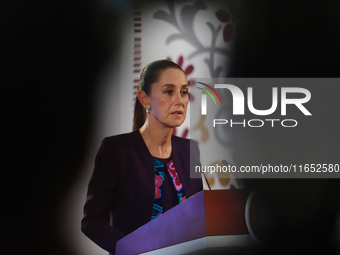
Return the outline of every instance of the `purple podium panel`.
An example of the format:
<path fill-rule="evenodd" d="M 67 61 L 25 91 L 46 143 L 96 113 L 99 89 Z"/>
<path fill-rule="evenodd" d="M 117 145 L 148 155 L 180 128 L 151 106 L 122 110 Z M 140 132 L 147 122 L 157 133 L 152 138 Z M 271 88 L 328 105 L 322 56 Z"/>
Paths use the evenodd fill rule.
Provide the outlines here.
<path fill-rule="evenodd" d="M 247 190 L 237 190 L 214 190 L 210 191 L 206 190 L 200 192 L 151 221 L 141 227 L 123 238 L 117 242 L 116 251 L 116 255 L 130 255 L 143 253 L 175 245 L 208 236 L 227 235 L 236 235 L 249 234 L 245 220 L 245 207 L 248 194 Z"/>

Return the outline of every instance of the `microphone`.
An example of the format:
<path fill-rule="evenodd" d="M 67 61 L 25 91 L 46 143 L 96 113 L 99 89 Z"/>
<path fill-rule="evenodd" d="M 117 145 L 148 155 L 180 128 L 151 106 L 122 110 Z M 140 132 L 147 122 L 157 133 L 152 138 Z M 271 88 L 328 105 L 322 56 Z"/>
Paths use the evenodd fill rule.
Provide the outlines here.
<path fill-rule="evenodd" d="M 209 189 L 210 191 L 211 189 L 211 188 L 209 184 L 205 174 L 203 173 L 205 172 L 201 172 L 203 175 L 207 185 Z"/>
<path fill-rule="evenodd" d="M 232 164 L 227 161 L 228 160 L 223 159 L 222 162 L 225 166 L 234 166 Z"/>

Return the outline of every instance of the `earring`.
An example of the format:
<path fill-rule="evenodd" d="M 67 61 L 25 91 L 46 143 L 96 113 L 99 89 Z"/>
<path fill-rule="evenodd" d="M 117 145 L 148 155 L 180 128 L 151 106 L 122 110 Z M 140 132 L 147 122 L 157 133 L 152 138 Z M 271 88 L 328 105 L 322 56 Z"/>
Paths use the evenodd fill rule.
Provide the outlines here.
<path fill-rule="evenodd" d="M 147 106 L 146 109 L 146 113 L 149 114 L 150 112 L 150 106 Z"/>

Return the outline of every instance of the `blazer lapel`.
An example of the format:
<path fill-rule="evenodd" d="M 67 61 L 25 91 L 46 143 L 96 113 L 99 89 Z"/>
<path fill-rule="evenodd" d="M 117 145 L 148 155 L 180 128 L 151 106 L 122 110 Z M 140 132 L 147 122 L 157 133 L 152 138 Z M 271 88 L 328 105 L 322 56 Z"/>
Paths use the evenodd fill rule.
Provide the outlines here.
<path fill-rule="evenodd" d="M 141 207 L 149 208 L 149 210 L 142 210 L 144 214 L 140 217 L 148 221 L 151 219 L 152 211 L 154 200 L 155 186 L 154 167 L 153 158 L 148 149 L 141 135 L 137 129 L 134 141 L 137 151 L 135 152 L 138 154 L 133 157 L 136 175 L 134 179 L 135 183 L 135 196 L 140 201 L 135 201 L 137 206 L 136 208 L 143 208 Z"/>

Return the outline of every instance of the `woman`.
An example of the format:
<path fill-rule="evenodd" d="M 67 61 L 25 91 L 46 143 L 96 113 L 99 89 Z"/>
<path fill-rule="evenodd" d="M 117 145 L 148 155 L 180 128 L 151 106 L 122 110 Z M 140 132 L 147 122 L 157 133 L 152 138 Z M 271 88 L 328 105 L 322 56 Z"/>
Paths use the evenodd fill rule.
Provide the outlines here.
<path fill-rule="evenodd" d="M 176 64 L 167 60 L 159 60 L 149 64 L 143 69 L 140 79 L 136 100 L 134 117 L 133 132 L 105 138 L 96 156 L 95 167 L 88 188 L 87 200 L 84 209 L 84 217 L 82 221 L 82 230 L 87 236 L 101 247 L 113 254 L 115 253 L 116 242 L 120 239 L 194 194 L 202 190 L 202 179 L 190 179 L 189 165 L 199 161 L 199 153 L 197 145 L 190 140 L 172 136 L 173 128 L 180 126 L 185 120 L 188 101 L 188 86 L 186 76 L 182 69 Z"/>

